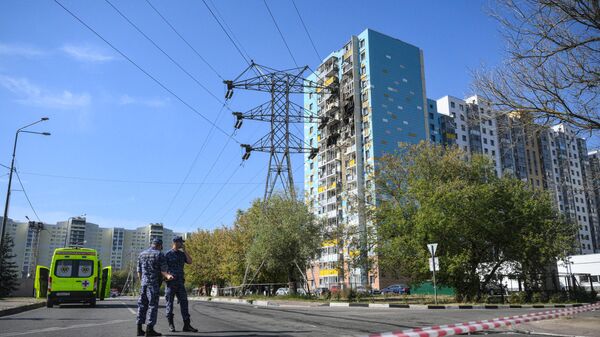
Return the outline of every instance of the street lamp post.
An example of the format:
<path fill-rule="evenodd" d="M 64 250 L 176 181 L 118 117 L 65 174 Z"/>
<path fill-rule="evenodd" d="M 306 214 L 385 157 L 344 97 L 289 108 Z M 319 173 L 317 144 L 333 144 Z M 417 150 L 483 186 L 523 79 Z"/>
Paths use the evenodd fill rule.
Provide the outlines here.
<path fill-rule="evenodd" d="M 47 132 L 42 132 L 26 131 L 25 129 L 29 127 L 49 119 L 48 117 L 44 117 L 39 120 L 33 123 L 27 125 L 18 129 L 15 134 L 15 138 L 13 148 L 12 158 L 9 176 L 7 191 L 6 196 L 6 200 L 2 222 L 2 227 L 0 233 L 0 246 L 2 246 L 4 241 L 5 230 L 8 216 L 8 212 L 10 199 L 11 191 L 12 178 L 14 169 L 14 165 L 16 152 L 17 144 L 19 133 L 29 133 L 42 135 L 47 136 L 51 134 Z"/>

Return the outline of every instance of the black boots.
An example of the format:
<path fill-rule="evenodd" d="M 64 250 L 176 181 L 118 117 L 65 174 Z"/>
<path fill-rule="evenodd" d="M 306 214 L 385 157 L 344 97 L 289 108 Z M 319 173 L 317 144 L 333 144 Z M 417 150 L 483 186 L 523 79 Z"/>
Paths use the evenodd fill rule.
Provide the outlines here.
<path fill-rule="evenodd" d="M 176 332 L 176 331 L 173 320 L 173 316 L 167 317 L 168 319 L 169 331 L 172 332 Z"/>
<path fill-rule="evenodd" d="M 145 336 L 162 336 L 162 334 L 157 332 L 152 328 L 154 327 L 149 327 L 147 326 L 146 332 Z"/>
<path fill-rule="evenodd" d="M 198 330 L 194 328 L 190 325 L 190 320 L 188 319 L 189 320 L 184 320 L 184 325 L 182 329 L 183 332 L 198 332 Z"/>
<path fill-rule="evenodd" d="M 137 324 L 137 336 L 144 336 L 145 334 L 144 330 L 142 328 L 142 324 Z"/>

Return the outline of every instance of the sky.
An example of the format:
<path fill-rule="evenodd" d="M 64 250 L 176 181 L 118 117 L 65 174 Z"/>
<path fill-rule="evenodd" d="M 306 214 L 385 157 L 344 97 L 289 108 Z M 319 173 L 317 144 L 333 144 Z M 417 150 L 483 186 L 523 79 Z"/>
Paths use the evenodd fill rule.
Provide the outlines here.
<path fill-rule="evenodd" d="M 126 56 L 121 55 L 52 0 L 27 1 L 7 0 L 0 2 L 0 165 L 9 166 L 16 129 L 47 116 L 50 120 L 36 125 L 27 130 L 49 132 L 51 136 L 20 133 L 15 164 L 26 195 L 15 175 L 9 217 L 18 220 L 30 219 L 53 223 L 84 214 L 89 221 L 105 227 L 135 228 L 157 221 L 176 231 L 193 231 L 231 224 L 238 208 L 247 208 L 253 200 L 263 196 L 268 154 L 255 153 L 242 164 L 240 143 L 252 143 L 269 131 L 264 123 L 248 121 L 234 134 L 234 119 L 228 109 L 222 109 L 225 91 L 222 79 L 233 79 L 248 66 L 201 1 L 148 0 L 190 44 L 202 58 L 177 36 L 145 0 L 59 1 Z M 464 97 L 470 94 L 470 70 L 500 64 L 504 47 L 497 23 L 485 13 L 489 2 L 467 1 L 294 1 L 321 57 L 340 48 L 354 35 L 370 28 L 420 47 L 424 53 L 427 97 L 435 99 L 448 95 Z M 205 0 L 214 13 L 220 15 L 245 53 L 257 63 L 280 69 L 291 68 L 294 64 L 262 0 L 234 1 Z M 298 64 L 316 68 L 320 60 L 313 48 L 291 0 L 266 0 Z M 268 100 L 267 94 L 237 90 L 228 104 L 233 111 L 246 111 Z M 302 187 L 302 154 L 292 157 L 296 186 Z M 164 51 L 160 51 L 111 7 L 111 3 Z M 6 192 L 9 170 L 0 166 L 0 193 Z M 158 84 L 127 59 L 131 60 L 163 85 Z M 301 103 L 302 96 L 293 99 Z"/>

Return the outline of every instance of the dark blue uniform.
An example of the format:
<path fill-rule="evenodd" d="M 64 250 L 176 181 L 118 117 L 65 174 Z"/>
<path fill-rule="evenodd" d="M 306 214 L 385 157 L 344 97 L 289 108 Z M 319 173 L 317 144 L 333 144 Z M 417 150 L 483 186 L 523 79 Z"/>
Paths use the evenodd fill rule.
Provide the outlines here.
<path fill-rule="evenodd" d="M 167 272 L 167 265 L 165 257 L 159 249 L 150 248 L 140 253 L 138 260 L 137 272 L 142 275 L 140 295 L 138 301 L 137 324 L 146 324 L 149 329 L 156 325 L 159 299 L 159 290 L 162 277 L 161 272 Z M 150 309 L 148 317 L 148 322 L 146 323 L 147 310 Z"/>
<path fill-rule="evenodd" d="M 168 272 L 175 277 L 172 281 L 167 281 L 167 285 L 165 293 L 166 303 L 166 316 L 168 318 L 173 316 L 173 304 L 175 295 L 180 303 L 180 307 L 183 320 L 186 321 L 190 319 L 188 308 L 188 304 L 187 295 L 185 287 L 184 270 L 184 266 L 186 262 L 186 258 L 185 253 L 172 249 L 165 254 L 168 267 Z"/>

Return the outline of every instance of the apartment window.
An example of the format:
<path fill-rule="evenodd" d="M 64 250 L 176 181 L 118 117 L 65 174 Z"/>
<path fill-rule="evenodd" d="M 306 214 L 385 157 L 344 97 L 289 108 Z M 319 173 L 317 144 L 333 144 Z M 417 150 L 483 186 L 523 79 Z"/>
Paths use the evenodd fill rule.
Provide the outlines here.
<path fill-rule="evenodd" d="M 367 159 L 371 158 L 370 157 L 370 150 L 366 150 L 365 153 L 366 160 Z"/>
<path fill-rule="evenodd" d="M 492 137 L 494 134 L 493 129 L 492 131 L 491 129 L 489 133 Z"/>
<path fill-rule="evenodd" d="M 490 139 L 490 143 L 493 147 L 495 145 L 494 140 Z"/>
<path fill-rule="evenodd" d="M 461 129 L 462 131 L 466 131 L 466 128 L 464 124 L 462 126 L 461 124 Z"/>
<path fill-rule="evenodd" d="M 434 119 L 434 114 L 430 112 L 429 114 L 429 118 L 432 119 Z"/>
<path fill-rule="evenodd" d="M 462 111 L 464 111 L 464 106 L 461 104 L 459 104 L 459 109 Z"/>
<path fill-rule="evenodd" d="M 363 52 L 365 51 L 361 52 L 360 56 L 361 60 L 364 60 L 366 56 L 365 52 Z"/>
<path fill-rule="evenodd" d="M 488 120 L 488 125 L 491 126 L 492 126 L 492 120 Z"/>
<path fill-rule="evenodd" d="M 466 142 L 467 140 L 466 135 L 462 135 L 462 140 Z M 466 151 L 466 148 L 465 149 Z"/>
<path fill-rule="evenodd" d="M 309 110 L 313 111 L 311 110 L 313 110 L 313 105 L 311 102 L 309 105 Z"/>
<path fill-rule="evenodd" d="M 435 125 L 434 124 L 430 124 L 430 130 L 434 131 L 435 129 Z"/>
<path fill-rule="evenodd" d="M 312 174 L 310 177 L 310 182 L 313 182 L 314 177 Z"/>
<path fill-rule="evenodd" d="M 454 102 L 450 102 L 450 104 L 451 108 L 455 108 L 455 103 Z"/>
<path fill-rule="evenodd" d="M 487 130 L 484 126 L 482 129 L 482 132 L 485 134 L 487 134 Z"/>
<path fill-rule="evenodd" d="M 464 115 L 460 114 L 460 120 L 463 121 L 465 120 Z"/>
<path fill-rule="evenodd" d="M 359 42 L 359 48 L 361 48 L 365 47 L 365 40 L 363 39 L 362 38 Z"/>
<path fill-rule="evenodd" d="M 484 144 L 488 144 L 487 138 L 483 138 L 483 142 Z"/>

